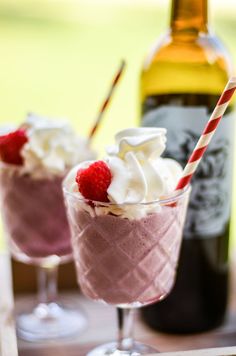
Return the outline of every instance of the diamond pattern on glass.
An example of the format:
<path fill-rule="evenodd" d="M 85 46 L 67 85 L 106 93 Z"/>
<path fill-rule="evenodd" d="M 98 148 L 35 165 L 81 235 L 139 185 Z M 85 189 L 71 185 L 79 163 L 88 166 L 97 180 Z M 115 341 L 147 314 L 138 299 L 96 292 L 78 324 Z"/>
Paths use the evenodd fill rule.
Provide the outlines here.
<path fill-rule="evenodd" d="M 118 242 L 118 245 L 121 250 L 127 254 L 128 253 L 129 258 L 135 260 L 133 261 L 137 261 L 137 259 L 140 259 L 146 255 L 153 245 L 154 241 L 150 237 L 150 233 L 144 228 L 141 225 L 137 224 L 139 225 L 134 225 L 132 231 L 127 235 L 125 237 L 121 242 Z"/>
<path fill-rule="evenodd" d="M 156 285 L 158 289 L 159 287 L 163 292 L 163 294 L 167 294 L 169 292 L 172 285 L 174 281 L 175 273 L 175 268 L 173 268 L 170 264 L 166 264 L 162 270 L 157 276 L 154 281 L 155 287 Z"/>
<path fill-rule="evenodd" d="M 93 222 L 95 227 L 103 237 L 106 241 L 112 244 L 117 241 L 119 242 L 123 239 L 126 239 L 127 235 L 132 231 L 133 227 L 133 223 L 127 219 L 122 219 L 122 225 L 121 222 L 121 218 L 116 218 L 118 217 L 110 215 L 107 215 L 103 216 L 99 216 L 95 217 Z"/>
<path fill-rule="evenodd" d="M 181 233 L 184 216 L 183 205 L 180 209 L 177 205 L 173 207 L 163 207 L 161 212 L 151 214 L 144 218 L 136 220 L 130 220 L 110 215 L 104 215 L 93 217 L 84 211 L 74 213 L 81 215 L 77 222 L 79 229 L 74 230 L 77 234 L 73 244 L 78 266 L 78 271 L 81 287 L 85 294 L 94 299 L 100 299 L 111 304 L 131 304 L 137 302 L 144 304 L 160 299 L 168 293 L 174 282 L 176 265 L 181 241 Z"/>
<path fill-rule="evenodd" d="M 104 273 L 109 275 L 109 278 L 112 283 L 117 283 L 119 280 L 121 278 L 133 268 L 133 264 L 131 260 L 121 251 L 113 249 L 111 246 L 107 252 L 100 261 L 100 263 L 98 267 Z"/>

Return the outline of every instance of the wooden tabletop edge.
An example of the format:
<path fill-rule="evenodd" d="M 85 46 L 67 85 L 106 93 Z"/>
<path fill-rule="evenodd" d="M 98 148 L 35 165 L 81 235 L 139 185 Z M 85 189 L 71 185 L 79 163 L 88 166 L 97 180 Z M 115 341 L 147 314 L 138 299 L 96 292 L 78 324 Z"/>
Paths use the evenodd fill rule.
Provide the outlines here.
<path fill-rule="evenodd" d="M 0 352 L 1 356 L 18 356 L 17 346 L 17 342 L 15 326 L 14 315 L 14 307 L 13 294 L 12 281 L 11 268 L 10 257 L 8 253 L 4 251 L 0 253 L 0 287 L 1 291 L 0 296 Z"/>
<path fill-rule="evenodd" d="M 236 346 L 232 347 L 226 347 L 214 348 L 204 349 L 185 351 L 159 353 L 145 356 L 235 356 L 236 354 Z"/>

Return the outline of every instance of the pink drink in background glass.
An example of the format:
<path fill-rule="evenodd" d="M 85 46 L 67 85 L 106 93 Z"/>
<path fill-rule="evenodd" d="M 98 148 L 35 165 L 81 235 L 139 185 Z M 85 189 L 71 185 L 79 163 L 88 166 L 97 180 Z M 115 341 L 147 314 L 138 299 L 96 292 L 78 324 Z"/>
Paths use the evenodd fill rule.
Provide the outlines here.
<path fill-rule="evenodd" d="M 9 248 L 14 258 L 24 263 L 36 265 L 38 269 L 38 305 L 27 307 L 31 310 L 22 310 L 16 318 L 18 336 L 29 341 L 37 341 L 55 339 L 69 336 L 74 333 L 78 333 L 83 330 L 87 323 L 83 314 L 68 303 L 68 307 L 59 304 L 57 296 L 57 273 L 59 265 L 72 259 L 72 252 L 70 240 L 70 232 L 64 202 L 61 184 L 64 177 L 72 166 L 84 160 L 95 157 L 93 151 L 89 148 L 86 140 L 78 136 L 66 121 L 50 120 L 31 114 L 18 129 L 8 131 L 0 135 L 0 193 L 2 212 Z"/>
<path fill-rule="evenodd" d="M 22 174 L 20 168 L 16 166 L 2 163 L 0 170 L 0 191 L 2 203 L 5 229 L 8 232 L 10 249 L 14 257 L 22 262 L 40 264 L 44 259 L 54 254 L 64 261 L 70 259 L 71 255 L 70 233 L 66 215 L 61 186 L 63 177 L 59 176 L 44 178 L 33 178 L 28 174 Z"/>

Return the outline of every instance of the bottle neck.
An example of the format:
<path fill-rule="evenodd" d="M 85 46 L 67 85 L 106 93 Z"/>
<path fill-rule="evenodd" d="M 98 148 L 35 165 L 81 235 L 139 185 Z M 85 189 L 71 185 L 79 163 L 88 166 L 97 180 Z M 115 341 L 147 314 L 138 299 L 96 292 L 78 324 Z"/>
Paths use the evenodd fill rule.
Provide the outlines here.
<path fill-rule="evenodd" d="M 176 33 L 179 32 L 196 33 L 203 32 L 208 33 L 207 22 L 207 0 L 172 0 L 171 26 L 172 32 Z"/>

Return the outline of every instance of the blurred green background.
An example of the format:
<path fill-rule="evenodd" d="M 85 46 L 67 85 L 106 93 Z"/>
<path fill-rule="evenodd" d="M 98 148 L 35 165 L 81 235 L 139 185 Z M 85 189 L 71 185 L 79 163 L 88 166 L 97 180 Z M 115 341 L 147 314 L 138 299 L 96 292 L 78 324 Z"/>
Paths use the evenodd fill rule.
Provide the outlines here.
<path fill-rule="evenodd" d="M 114 133 L 119 129 L 137 124 L 138 120 L 138 74 L 144 57 L 151 45 L 160 34 L 167 29 L 170 3 L 166 0 L 48 0 L 0 0 L 0 124 L 11 122 L 21 123 L 27 112 L 32 111 L 42 115 L 68 118 L 80 134 L 87 135 L 110 83 L 111 79 L 119 64 L 121 58 L 125 58 L 128 63 L 125 74 L 116 92 L 112 103 L 94 140 L 94 146 L 101 152 L 103 147 L 111 142 Z M 232 0 L 223 1 L 213 0 L 209 2 L 210 22 L 212 26 L 230 50 L 236 64 L 236 45 L 235 41 L 236 27 L 236 3 Z"/>

